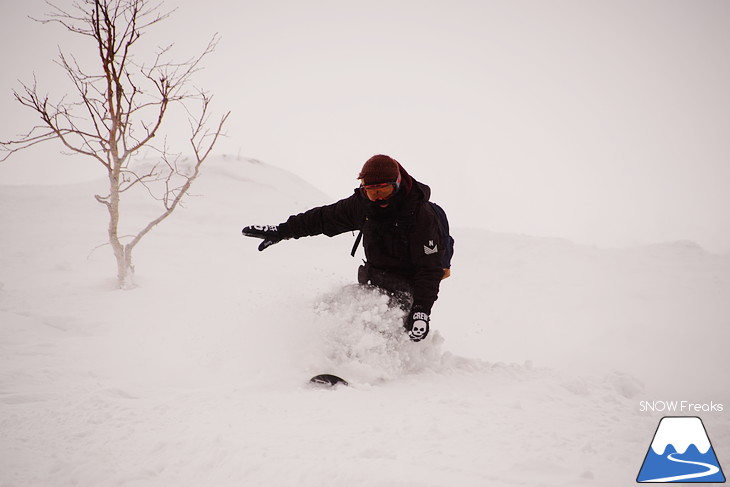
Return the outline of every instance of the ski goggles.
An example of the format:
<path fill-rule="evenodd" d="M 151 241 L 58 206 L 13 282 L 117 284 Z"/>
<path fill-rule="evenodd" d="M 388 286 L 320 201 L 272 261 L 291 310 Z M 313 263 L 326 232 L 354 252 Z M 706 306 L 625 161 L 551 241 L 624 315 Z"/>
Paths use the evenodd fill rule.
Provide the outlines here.
<path fill-rule="evenodd" d="M 361 188 L 367 195 L 370 199 L 386 199 L 392 196 L 398 191 L 401 181 L 400 174 L 396 181 L 368 185 L 361 183 Z"/>

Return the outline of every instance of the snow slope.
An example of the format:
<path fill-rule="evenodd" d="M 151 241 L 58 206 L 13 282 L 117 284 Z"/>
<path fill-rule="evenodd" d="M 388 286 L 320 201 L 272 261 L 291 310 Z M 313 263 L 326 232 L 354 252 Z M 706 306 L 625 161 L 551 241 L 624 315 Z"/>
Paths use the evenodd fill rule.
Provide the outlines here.
<path fill-rule="evenodd" d="M 242 225 L 276 223 L 297 212 L 332 200 L 293 175 L 256 161 L 220 158 L 211 160 L 185 206 L 142 241 L 136 252 L 137 288 L 126 292 L 114 289 L 114 261 L 105 242 L 105 214 L 92 195 L 103 190 L 103 181 L 71 185 L 0 188 L 0 486 L 282 486 L 484 486 L 612 486 L 633 484 L 662 412 L 640 412 L 639 402 L 674 399 L 725 404 L 725 412 L 700 412 L 721 463 L 730 455 L 729 394 L 724 376 L 730 365 L 726 350 L 730 326 L 730 257 L 709 254 L 687 242 L 623 250 L 604 250 L 561 241 L 454 228 L 456 243 L 453 277 L 444 282 L 432 317 L 433 331 L 425 343 L 411 344 L 398 333 L 398 313 L 387 308 L 385 298 L 352 285 L 358 261 L 348 255 L 354 236 L 320 237 L 282 243 L 260 253 L 256 241 L 240 236 Z M 336 390 L 312 389 L 304 383 L 309 376 L 322 372 L 342 373 L 354 385 Z M 130 206 L 138 214 L 153 214 L 152 203 L 139 194 Z M 128 224 L 129 233 L 141 219 L 135 215 Z"/>

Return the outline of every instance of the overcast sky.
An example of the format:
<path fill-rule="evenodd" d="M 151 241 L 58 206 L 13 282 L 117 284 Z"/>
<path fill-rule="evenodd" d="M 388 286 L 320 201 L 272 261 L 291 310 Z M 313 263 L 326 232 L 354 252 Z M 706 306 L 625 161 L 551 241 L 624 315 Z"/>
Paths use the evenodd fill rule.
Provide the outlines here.
<path fill-rule="evenodd" d="M 215 95 L 215 109 L 232 111 L 227 138 L 219 144 L 219 152 L 261 159 L 296 173 L 336 199 L 349 195 L 362 162 L 375 153 L 387 153 L 400 161 L 416 178 L 432 186 L 434 200 L 446 208 L 453 225 L 555 237 L 604 246 L 642 244 L 681 239 L 693 240 L 711 251 L 730 253 L 730 3 L 724 0 L 397 1 L 167 1 L 166 6 L 180 9 L 153 34 L 175 43 L 181 59 L 200 50 L 217 31 L 223 38 L 196 81 Z M 34 121 L 12 98 L 11 90 L 36 75 L 42 89 L 71 91 L 53 59 L 59 47 L 76 52 L 88 47 L 58 26 L 36 24 L 26 17 L 48 11 L 41 0 L 4 3 L 0 23 L 4 67 L 0 75 L 1 139 L 20 133 Z M 0 167 L 0 181 L 23 183 L 55 161 L 56 145 L 11 158 Z M 74 174 L 64 167 L 64 179 L 99 168 L 73 158 Z"/>

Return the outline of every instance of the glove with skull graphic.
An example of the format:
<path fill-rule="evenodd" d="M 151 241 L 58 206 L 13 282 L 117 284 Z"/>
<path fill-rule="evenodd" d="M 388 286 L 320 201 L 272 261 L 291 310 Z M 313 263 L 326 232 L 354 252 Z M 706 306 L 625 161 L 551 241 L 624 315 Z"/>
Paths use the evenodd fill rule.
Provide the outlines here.
<path fill-rule="evenodd" d="M 430 318 L 429 314 L 425 308 L 415 304 L 408 315 L 405 328 L 411 341 L 418 342 L 424 339 L 428 335 Z"/>

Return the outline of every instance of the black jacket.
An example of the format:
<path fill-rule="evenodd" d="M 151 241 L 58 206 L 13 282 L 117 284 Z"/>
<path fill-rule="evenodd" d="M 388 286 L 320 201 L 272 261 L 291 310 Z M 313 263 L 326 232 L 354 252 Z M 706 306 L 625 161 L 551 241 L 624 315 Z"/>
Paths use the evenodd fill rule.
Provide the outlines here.
<path fill-rule="evenodd" d="M 279 225 L 279 231 L 288 238 L 297 238 L 322 234 L 332 236 L 351 231 L 362 230 L 363 244 L 367 262 L 374 269 L 395 275 L 409 283 L 415 305 L 421 306 L 429 312 L 438 295 L 443 270 L 441 264 L 444 248 L 441 238 L 438 219 L 429 202 L 430 188 L 414 179 L 401 167 L 402 182 L 399 191 L 390 199 L 388 207 L 382 208 L 370 201 L 359 188 L 349 197 L 330 205 L 314 208 L 303 213 L 291 216 L 285 223 Z"/>

